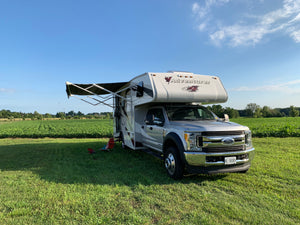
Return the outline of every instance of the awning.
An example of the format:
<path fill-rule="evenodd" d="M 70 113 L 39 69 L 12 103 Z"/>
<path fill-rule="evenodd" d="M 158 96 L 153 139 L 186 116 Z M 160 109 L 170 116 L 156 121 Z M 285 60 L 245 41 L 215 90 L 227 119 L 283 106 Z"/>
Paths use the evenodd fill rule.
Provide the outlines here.
<path fill-rule="evenodd" d="M 110 83 L 92 84 L 75 84 L 68 82 L 66 82 L 66 90 L 68 97 L 72 95 L 105 95 L 114 93 L 121 89 L 126 88 L 124 87 L 130 83 L 127 82 Z"/>
<path fill-rule="evenodd" d="M 101 104 L 114 108 L 114 101 L 111 100 L 115 97 L 118 97 L 124 99 L 126 99 L 124 97 L 120 95 L 120 91 L 121 92 L 129 88 L 129 86 L 130 82 L 109 83 L 91 84 L 75 84 L 68 82 L 66 82 L 66 90 L 68 97 L 73 96 L 85 102 L 95 106 Z M 77 95 L 84 96 L 82 97 L 78 97 Z"/>

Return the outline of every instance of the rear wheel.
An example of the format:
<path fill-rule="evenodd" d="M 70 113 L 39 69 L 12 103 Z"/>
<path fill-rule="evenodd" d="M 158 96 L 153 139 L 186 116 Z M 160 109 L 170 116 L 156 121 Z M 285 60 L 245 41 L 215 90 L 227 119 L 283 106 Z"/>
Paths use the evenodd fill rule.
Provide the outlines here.
<path fill-rule="evenodd" d="M 179 153 L 177 149 L 175 147 L 171 146 L 172 147 L 168 147 L 164 155 L 164 162 L 167 173 L 170 177 L 176 180 L 177 179 L 181 179 L 183 176 L 183 165 L 179 155 Z"/>

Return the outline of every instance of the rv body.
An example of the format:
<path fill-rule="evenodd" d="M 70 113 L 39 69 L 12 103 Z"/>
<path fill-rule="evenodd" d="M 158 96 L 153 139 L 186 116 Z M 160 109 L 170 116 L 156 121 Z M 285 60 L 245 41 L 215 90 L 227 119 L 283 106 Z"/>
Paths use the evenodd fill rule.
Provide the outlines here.
<path fill-rule="evenodd" d="M 123 84 L 113 96 L 114 120 L 114 137 L 122 141 L 123 146 L 135 150 L 150 149 L 162 155 L 168 175 L 175 179 L 180 179 L 186 171 L 190 173 L 212 173 L 245 172 L 250 168 L 250 163 L 254 156 L 254 150 L 251 139 L 251 132 L 248 127 L 231 122 L 227 119 L 220 119 L 202 105 L 226 102 L 228 97 L 220 79 L 215 76 L 201 75 L 185 72 L 151 73 L 149 72 L 136 77 L 129 82 Z M 73 94 L 70 88 L 68 94 Z"/>

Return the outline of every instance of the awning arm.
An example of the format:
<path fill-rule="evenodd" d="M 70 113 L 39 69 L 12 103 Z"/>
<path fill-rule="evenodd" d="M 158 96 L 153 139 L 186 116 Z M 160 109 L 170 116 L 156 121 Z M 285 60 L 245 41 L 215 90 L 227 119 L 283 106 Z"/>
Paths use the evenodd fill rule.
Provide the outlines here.
<path fill-rule="evenodd" d="M 98 84 L 92 84 L 89 86 L 85 88 L 82 87 L 78 85 L 68 82 L 66 82 L 67 88 L 68 90 L 70 85 L 71 85 L 85 92 L 86 92 L 86 94 L 84 98 L 81 98 L 76 95 L 72 94 L 71 91 L 67 90 L 68 96 L 68 97 L 71 96 L 81 100 L 85 102 L 94 106 L 101 104 L 114 108 L 114 103 L 110 103 L 106 102 L 116 97 L 118 97 L 125 100 L 129 101 L 131 100 L 118 94 L 121 92 L 129 88 L 131 88 L 131 86 L 128 86 L 115 92 L 109 90 L 103 87 Z M 97 94 L 89 89 L 93 88 L 94 87 L 95 87 L 105 92 L 107 92 L 107 94 L 100 94 L 102 95 Z M 86 100 L 88 99 L 92 99 L 94 101 Z M 88 96 L 90 95 L 96 96 L 94 97 Z"/>

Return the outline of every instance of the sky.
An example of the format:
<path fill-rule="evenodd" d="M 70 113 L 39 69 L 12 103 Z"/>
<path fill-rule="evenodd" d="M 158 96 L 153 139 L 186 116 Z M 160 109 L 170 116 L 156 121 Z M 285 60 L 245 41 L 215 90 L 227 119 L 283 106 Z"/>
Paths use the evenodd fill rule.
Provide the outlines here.
<path fill-rule="evenodd" d="M 0 109 L 22 112 L 54 113 L 59 112 L 80 111 L 84 113 L 112 111 L 109 107 L 101 106 L 91 106 L 75 98 L 68 99 L 65 90 L 65 82 L 80 83 L 98 83 L 125 82 L 145 72 L 189 71 L 194 73 L 219 76 L 228 94 L 229 100 L 221 106 L 244 109 L 249 102 L 273 108 L 295 106 L 300 107 L 300 0 L 125 0 L 25 0 L 0 0 Z"/>

